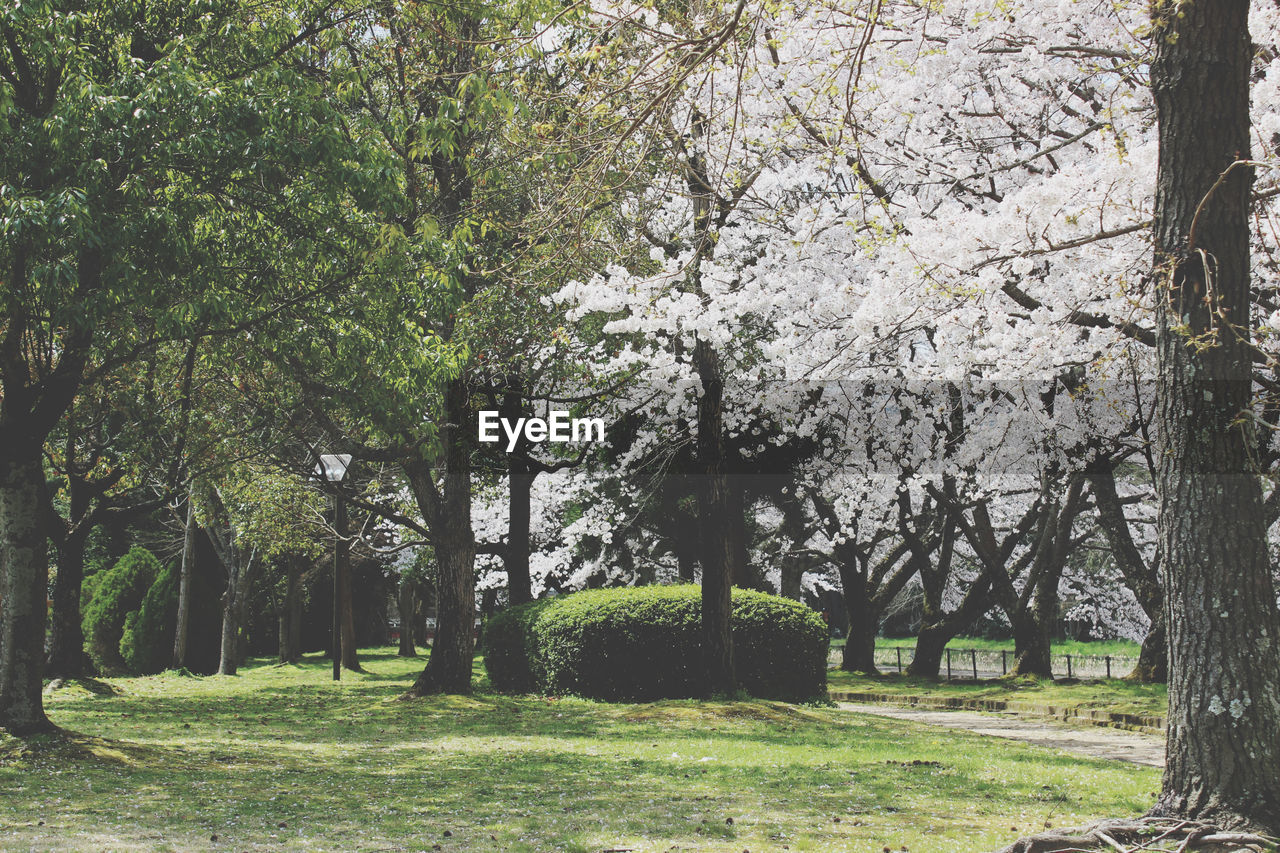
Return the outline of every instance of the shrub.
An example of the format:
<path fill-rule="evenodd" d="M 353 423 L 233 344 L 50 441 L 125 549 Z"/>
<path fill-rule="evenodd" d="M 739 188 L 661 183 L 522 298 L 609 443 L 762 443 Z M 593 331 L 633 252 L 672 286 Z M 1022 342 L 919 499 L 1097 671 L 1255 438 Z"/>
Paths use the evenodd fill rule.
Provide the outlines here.
<path fill-rule="evenodd" d="M 136 545 L 109 569 L 96 573 L 86 583 L 82 621 L 86 652 L 99 672 L 106 673 L 118 672 L 125 669 L 125 662 L 120 654 L 120 643 L 128 613 L 138 608 L 160 571 L 160 565 L 154 554 Z"/>
<path fill-rule="evenodd" d="M 595 698 L 641 700 L 703 696 L 701 670 L 701 590 L 694 585 L 591 590 L 523 605 L 493 616 L 488 627 L 486 667 L 496 689 L 513 692 L 571 693 Z M 817 613 L 797 602 L 772 595 L 734 589 L 732 623 L 739 687 L 756 696 L 789 700 L 811 699 L 825 693 L 828 629 Z"/>
<path fill-rule="evenodd" d="M 171 563 L 162 570 L 143 598 L 140 609 L 126 615 L 119 647 L 120 655 L 130 670 L 142 674 L 151 674 L 163 671 L 171 662 L 176 620 L 180 577 L 178 565 Z"/>

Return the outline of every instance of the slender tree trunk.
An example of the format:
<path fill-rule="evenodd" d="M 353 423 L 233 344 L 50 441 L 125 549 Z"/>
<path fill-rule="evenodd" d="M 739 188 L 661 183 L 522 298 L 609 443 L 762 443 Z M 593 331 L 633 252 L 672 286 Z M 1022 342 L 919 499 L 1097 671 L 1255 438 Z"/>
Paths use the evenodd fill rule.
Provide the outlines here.
<path fill-rule="evenodd" d="M 445 425 L 442 430 L 442 448 L 445 466 L 443 489 L 437 496 L 430 468 L 423 466 L 412 466 L 411 483 L 417 482 L 415 493 L 426 517 L 431 519 L 439 571 L 437 587 L 437 628 L 428 663 L 414 684 L 410 694 L 420 696 L 437 693 L 470 694 L 474 644 L 475 594 L 474 568 L 476 548 L 471 519 L 471 478 L 469 438 L 475 434 L 472 430 L 467 387 L 462 379 L 454 379 L 445 388 Z"/>
<path fill-rule="evenodd" d="M 416 652 L 414 637 L 414 631 L 417 620 L 416 616 L 417 602 L 413 583 L 402 580 L 399 587 L 397 607 L 400 614 L 400 628 L 398 656 L 405 657 L 416 657 Z"/>
<path fill-rule="evenodd" d="M 53 585 L 49 645 L 45 678 L 70 678 L 83 676 L 87 671 L 81 622 L 80 601 L 84 575 L 85 553 L 88 527 L 78 526 L 61 539 L 57 549 L 58 574 Z"/>
<path fill-rule="evenodd" d="M 13 735 L 25 735 L 55 729 L 44 713 L 42 701 L 42 680 L 45 655 L 47 564 L 47 535 L 43 521 L 45 506 L 45 481 L 38 444 L 27 449 L 5 448 L 5 458 L 0 463 L 0 727 Z"/>
<path fill-rule="evenodd" d="M 731 590 L 733 579 L 743 571 L 735 564 L 738 551 L 731 532 L 730 513 L 732 502 L 724 458 L 722 408 L 723 383 L 719 355 L 707 341 L 698 340 L 693 359 L 703 387 L 697 411 L 698 506 L 702 548 L 701 553 L 702 579 L 701 584 L 703 647 L 706 692 L 711 695 L 732 693 L 736 689 L 731 624 Z"/>
<path fill-rule="evenodd" d="M 190 614 L 192 581 L 196 556 L 196 538 L 198 530 L 194 507 L 194 490 L 188 494 L 183 547 L 181 562 L 174 646 L 172 659 L 174 668 L 180 669 L 186 667 Z"/>
<path fill-rule="evenodd" d="M 281 663 L 296 663 L 301 656 L 302 586 L 303 565 L 300 558 L 293 558 L 288 561 L 287 567 L 286 590 L 280 613 L 279 636 L 279 657 Z"/>
<path fill-rule="evenodd" d="M 512 454 L 509 461 L 509 511 L 508 534 L 505 550 L 503 554 L 508 583 L 509 602 L 513 606 L 533 600 L 530 572 L 530 537 L 531 491 L 536 474 L 530 471 L 527 463 Z"/>
<path fill-rule="evenodd" d="M 1169 649 L 1169 703 L 1166 767 L 1156 813 L 1280 832 L 1280 624 L 1272 578 L 1250 412 L 1252 392 L 1249 221 L 1252 169 L 1231 164 L 1250 157 L 1249 81 L 1252 50 L 1248 28 L 1249 0 L 1199 0 L 1156 6 L 1151 82 L 1156 104 L 1160 147 L 1156 194 L 1154 291 L 1157 314 L 1159 540 L 1165 565 L 1165 607 Z"/>
<path fill-rule="evenodd" d="M 233 675 L 237 673 L 239 660 L 238 645 L 239 626 L 237 621 L 238 609 L 236 605 L 236 597 L 239 593 L 238 586 L 239 567 L 228 566 L 228 576 L 227 585 L 221 600 L 223 610 L 220 643 L 219 675 Z"/>

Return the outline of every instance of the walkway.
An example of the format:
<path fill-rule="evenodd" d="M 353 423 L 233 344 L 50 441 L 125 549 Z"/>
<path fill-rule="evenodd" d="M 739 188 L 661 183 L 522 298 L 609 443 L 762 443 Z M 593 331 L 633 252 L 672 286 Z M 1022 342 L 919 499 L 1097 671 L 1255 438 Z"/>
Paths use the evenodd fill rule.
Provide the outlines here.
<path fill-rule="evenodd" d="M 1005 713 L 998 714 L 963 711 L 944 711 L 850 703 L 837 703 L 841 709 L 904 720 L 1027 742 L 1093 758 L 1118 760 L 1160 768 L 1164 767 L 1164 737 L 1104 727 L 1077 728 L 1045 720 Z"/>

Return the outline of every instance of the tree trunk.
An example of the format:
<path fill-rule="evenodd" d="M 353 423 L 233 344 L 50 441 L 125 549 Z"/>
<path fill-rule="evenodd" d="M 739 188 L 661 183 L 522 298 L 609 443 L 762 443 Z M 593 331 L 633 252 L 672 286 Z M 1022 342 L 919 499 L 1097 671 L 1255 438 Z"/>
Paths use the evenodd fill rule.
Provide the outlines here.
<path fill-rule="evenodd" d="M 400 627 L 398 656 L 405 657 L 416 657 L 414 634 L 417 602 L 413 583 L 402 580 L 399 587 L 397 606 L 400 616 Z"/>
<path fill-rule="evenodd" d="M 532 586 L 530 574 L 530 538 L 531 490 L 536 475 L 529 471 L 528 463 L 512 454 L 509 460 L 509 509 L 508 536 L 503 556 L 508 582 L 509 601 L 512 606 L 532 601 Z"/>
<path fill-rule="evenodd" d="M 934 678 L 939 677 L 942 662 L 947 644 L 956 635 L 946 630 L 939 622 L 922 626 L 917 636 L 913 657 L 906 670 L 908 675 L 919 677 Z"/>
<path fill-rule="evenodd" d="M 87 670 L 81 621 L 80 601 L 84 575 L 85 548 L 89 527 L 77 526 L 57 543 L 57 576 L 53 585 L 49 643 L 45 678 L 72 678 L 85 675 Z"/>
<path fill-rule="evenodd" d="M 303 564 L 300 558 L 291 558 L 287 564 L 286 591 L 280 614 L 279 635 L 279 658 L 281 663 L 297 663 L 301 657 L 302 591 L 302 580 Z"/>
<path fill-rule="evenodd" d="M 430 466 L 416 464 L 410 467 L 410 480 L 425 517 L 430 518 L 439 571 L 437 590 L 437 628 L 428 663 L 410 691 L 412 695 L 420 696 L 438 693 L 470 694 L 474 644 L 475 594 L 474 568 L 476 548 L 471 518 L 471 478 L 469 437 L 473 436 L 466 383 L 457 378 L 446 385 L 442 450 L 445 468 L 442 493 L 437 494 Z"/>
<path fill-rule="evenodd" d="M 45 482 L 38 443 L 25 452 L 16 448 L 5 448 L 6 458 L 0 464 L 0 727 L 14 735 L 25 735 L 55 729 L 44 713 L 42 701 L 42 679 L 45 654 L 47 564 L 47 534 L 42 520 L 45 509 Z"/>
<path fill-rule="evenodd" d="M 1167 635 L 1163 610 L 1155 612 L 1150 626 L 1141 646 L 1138 660 L 1133 671 L 1125 679 L 1143 683 L 1166 683 L 1168 675 L 1168 658 Z"/>
<path fill-rule="evenodd" d="M 731 591 L 733 579 L 742 572 L 734 562 L 738 552 L 729 521 L 732 499 L 725 469 L 722 413 L 723 381 L 718 354 L 708 342 L 699 339 L 695 347 L 694 361 L 702 387 L 697 412 L 698 511 L 701 534 L 703 660 L 706 690 L 709 695 L 730 694 L 736 689 L 731 624 Z"/>
<path fill-rule="evenodd" d="M 194 507 L 195 503 L 193 493 L 188 493 L 183 549 L 181 561 L 179 587 L 173 654 L 173 666 L 178 669 L 185 668 L 187 661 L 186 657 L 189 631 L 192 581 L 196 556 L 196 538 L 198 530 Z"/>
<path fill-rule="evenodd" d="M 846 671 L 874 674 L 878 672 L 874 658 L 876 636 L 879 626 L 878 614 L 874 611 L 867 586 L 865 568 L 859 564 L 856 555 L 846 554 L 840 559 L 839 569 L 843 597 L 849 620 L 849 628 L 843 653 L 841 668 Z"/>
<path fill-rule="evenodd" d="M 1089 467 L 1087 473 L 1096 504 L 1099 521 L 1109 544 L 1113 557 L 1126 583 L 1150 621 L 1150 626 L 1142 644 L 1139 660 L 1129 679 L 1141 682 L 1164 682 L 1167 678 L 1167 652 L 1164 626 L 1163 595 L 1158 578 L 1159 550 L 1149 566 L 1133 540 L 1115 487 L 1114 464 L 1109 457 L 1099 456 Z"/>
<path fill-rule="evenodd" d="M 1250 296 L 1249 213 L 1252 170 L 1231 165 L 1250 156 L 1249 78 L 1252 49 L 1248 28 L 1249 0 L 1202 0 L 1156 6 L 1151 81 L 1157 109 L 1159 153 L 1156 196 L 1154 289 L 1157 317 L 1159 539 L 1164 565 L 1170 679 L 1166 767 L 1156 813 L 1280 832 L 1280 623 L 1268 557 L 1266 532 L 1250 414 L 1252 382 Z"/>
<path fill-rule="evenodd" d="M 228 567 L 228 576 L 227 585 L 221 600 L 223 610 L 220 645 L 219 675 L 233 675 L 237 673 L 239 660 L 238 643 L 239 626 L 237 620 L 239 610 L 236 605 L 236 597 L 238 593 L 238 567 Z"/>

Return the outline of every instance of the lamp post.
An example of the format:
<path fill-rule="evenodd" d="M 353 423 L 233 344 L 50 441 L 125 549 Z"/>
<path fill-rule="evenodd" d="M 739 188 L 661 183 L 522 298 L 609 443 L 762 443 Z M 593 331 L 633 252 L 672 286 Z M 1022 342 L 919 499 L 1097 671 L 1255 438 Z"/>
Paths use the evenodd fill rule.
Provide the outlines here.
<path fill-rule="evenodd" d="M 340 488 L 335 487 L 335 528 L 336 534 L 333 576 L 333 607 L 331 640 L 333 680 L 338 681 L 341 677 L 340 609 L 341 579 L 346 568 L 347 553 L 346 530 L 346 511 L 344 499 Z M 319 463 L 316 467 L 316 474 L 332 484 L 340 484 L 346 474 L 352 457 L 348 454 L 321 454 Z"/>

